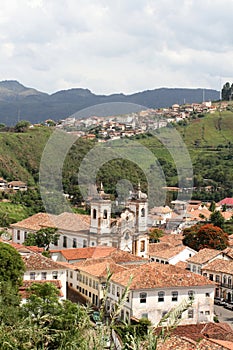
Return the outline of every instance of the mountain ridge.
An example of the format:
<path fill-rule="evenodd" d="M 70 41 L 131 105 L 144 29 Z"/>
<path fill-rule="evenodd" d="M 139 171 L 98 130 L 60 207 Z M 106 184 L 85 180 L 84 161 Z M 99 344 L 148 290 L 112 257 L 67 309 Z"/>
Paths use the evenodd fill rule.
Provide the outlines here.
<path fill-rule="evenodd" d="M 74 88 L 58 91 L 51 94 L 45 93 L 30 87 L 27 87 L 15 80 L 6 80 L 0 82 L 0 122 L 8 125 L 12 125 L 16 124 L 18 120 L 26 119 L 32 123 L 39 123 L 49 119 L 57 120 L 66 118 L 81 110 L 90 108 L 90 113 L 93 113 L 92 106 L 109 103 L 118 102 L 127 104 L 126 113 L 129 113 L 129 104 L 141 105 L 137 109 L 168 107 L 175 103 L 182 104 L 186 101 L 188 103 L 201 102 L 203 98 L 203 91 L 206 100 L 217 100 L 219 97 L 219 91 L 211 89 L 193 88 L 161 88 L 142 91 L 131 94 L 116 93 L 108 95 L 98 95 L 85 88 Z M 118 114 L 118 108 L 114 106 L 112 114 Z M 119 114 L 122 114 L 122 108 L 119 108 Z M 103 111 L 98 113 L 104 113 L 104 107 Z M 132 105 L 132 112 L 134 111 Z"/>

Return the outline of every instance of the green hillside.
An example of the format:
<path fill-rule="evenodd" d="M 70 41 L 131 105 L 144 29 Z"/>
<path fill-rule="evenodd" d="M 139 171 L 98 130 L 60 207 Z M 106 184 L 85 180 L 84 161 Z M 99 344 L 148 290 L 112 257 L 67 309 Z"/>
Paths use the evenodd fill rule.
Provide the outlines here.
<path fill-rule="evenodd" d="M 49 128 L 40 126 L 42 127 L 35 127 L 31 129 L 24 133 L 6 132 L 0 132 L 0 176 L 5 178 L 7 180 L 21 180 L 26 182 L 30 185 L 34 185 L 38 178 L 39 165 L 41 156 L 45 145 L 52 131 Z"/>
<path fill-rule="evenodd" d="M 183 127 L 178 127 L 178 129 L 182 135 L 185 142 L 189 149 L 198 148 L 219 148 L 226 147 L 233 143 L 233 113 L 230 111 L 226 111 L 219 113 L 209 114 L 202 118 L 194 119 L 189 122 L 187 126 Z"/>
<path fill-rule="evenodd" d="M 177 125 L 177 129 L 182 137 L 189 150 L 193 164 L 194 176 L 194 185 L 198 188 L 193 197 L 218 200 L 226 196 L 233 196 L 232 184 L 233 180 L 233 113 L 229 111 L 211 114 L 209 114 L 203 117 L 189 120 L 183 125 Z M 39 126 L 28 130 L 26 133 L 4 132 L 0 132 L 0 176 L 8 180 L 21 180 L 27 182 L 29 186 L 36 187 L 38 182 L 40 159 L 46 143 L 53 130 L 46 127 Z M 116 159 L 105 164 L 100 170 L 97 175 L 97 182 L 103 181 L 106 191 L 115 195 L 115 187 L 119 180 L 123 179 L 127 179 L 135 186 L 140 180 L 143 191 L 147 190 L 147 182 L 142 170 L 134 162 L 130 162 L 124 159 Z M 74 196 L 74 201 L 80 199 L 80 194 L 77 186 L 78 182 L 78 168 L 85 154 L 95 145 L 95 141 L 90 141 L 79 139 L 71 148 L 64 163 L 63 172 L 64 191 L 70 193 Z M 134 139 L 155 154 L 158 161 L 162 167 L 166 178 L 166 184 L 169 186 L 177 186 L 176 167 L 172 158 L 155 136 L 149 135 L 137 135 Z M 27 196 L 23 195 L 17 197 L 16 202 L 31 207 L 30 198 L 24 198 Z M 207 194 L 199 191 L 200 188 L 209 185 L 213 186 L 217 190 L 212 193 Z M 147 167 L 147 158 L 141 160 L 138 154 L 140 163 Z M 37 201 L 37 207 L 40 207 L 38 196 L 34 193 L 33 195 L 34 201 Z M 150 170 L 153 174 L 155 167 L 152 166 Z"/>

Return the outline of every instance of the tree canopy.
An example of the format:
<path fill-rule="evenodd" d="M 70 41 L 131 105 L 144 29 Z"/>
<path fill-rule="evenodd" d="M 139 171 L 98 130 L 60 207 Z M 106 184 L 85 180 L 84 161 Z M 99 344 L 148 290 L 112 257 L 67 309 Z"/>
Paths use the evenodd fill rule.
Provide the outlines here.
<path fill-rule="evenodd" d="M 223 86 L 222 91 L 221 89 L 221 94 L 222 100 L 228 101 L 232 99 L 233 95 L 233 84 L 229 85 L 231 84 L 228 82 L 226 82 Z"/>
<path fill-rule="evenodd" d="M 10 245 L 9 244 L 0 242 L 0 282 L 10 282 L 14 285 L 19 285 L 21 282 L 22 277 L 25 270 L 25 267 L 22 259 L 20 255 L 15 248 L 14 248 Z"/>
<path fill-rule="evenodd" d="M 212 224 L 206 224 L 204 225 L 195 225 L 189 228 L 184 229 L 183 234 L 184 238 L 183 239 L 183 244 L 197 251 L 204 248 L 210 248 L 214 249 L 221 250 L 225 249 L 228 245 L 228 235 L 219 227 L 215 226 Z"/>
<path fill-rule="evenodd" d="M 219 226 L 217 227 L 223 228 L 225 220 L 223 216 L 220 211 L 214 211 L 210 216 L 210 222 L 215 226 Z"/>
<path fill-rule="evenodd" d="M 43 228 L 34 233 L 29 233 L 24 243 L 24 245 L 29 246 L 34 246 L 34 245 L 45 249 L 47 251 L 49 250 L 50 244 L 56 244 L 59 238 L 60 234 L 57 233 L 57 228 Z"/>

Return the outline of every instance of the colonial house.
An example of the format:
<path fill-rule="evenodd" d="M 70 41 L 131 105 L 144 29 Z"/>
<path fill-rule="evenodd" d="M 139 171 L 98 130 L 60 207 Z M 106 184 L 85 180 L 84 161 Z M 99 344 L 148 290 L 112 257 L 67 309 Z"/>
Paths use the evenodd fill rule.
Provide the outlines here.
<path fill-rule="evenodd" d="M 213 249 L 205 248 L 203 249 L 202 249 L 193 256 L 187 260 L 188 266 L 187 264 L 187 268 L 191 271 L 195 273 L 200 274 L 202 273 L 202 269 L 209 263 L 217 259 L 221 259 L 231 261 L 229 260 L 233 260 L 233 258 L 226 252 Z"/>
<path fill-rule="evenodd" d="M 57 227 L 60 237 L 56 245 L 51 245 L 51 249 L 75 248 L 80 247 L 91 247 L 101 245 L 115 247 L 142 257 L 147 257 L 148 251 L 148 241 L 147 227 L 148 205 L 147 196 L 141 192 L 140 186 L 137 191 L 131 194 L 126 204 L 125 208 L 117 219 L 111 220 L 111 201 L 104 193 L 102 188 L 90 202 L 91 210 L 91 216 L 85 215 L 69 213 L 63 213 L 59 215 L 54 215 L 42 213 L 37 214 L 22 221 L 11 225 L 13 233 L 13 242 L 19 243 L 23 243 L 27 236 L 27 232 L 35 232 L 42 228 L 49 227 Z"/>
<path fill-rule="evenodd" d="M 108 271 L 112 274 L 126 269 L 144 264 L 148 262 L 146 259 L 135 256 L 130 253 L 115 249 L 107 255 L 100 257 L 100 255 L 104 255 L 102 249 L 108 247 L 96 247 L 96 254 L 92 254 L 96 257 L 86 258 L 72 264 L 66 265 L 69 269 L 67 277 L 68 287 L 73 289 L 78 295 L 77 297 L 81 297 L 81 300 L 86 303 L 90 303 L 98 307 L 103 297 Z M 92 249 L 90 248 L 83 248 L 79 250 Z"/>
<path fill-rule="evenodd" d="M 189 247 L 183 245 L 175 246 L 165 245 L 165 243 L 150 243 L 149 246 L 149 258 L 151 262 L 155 261 L 164 264 L 170 264 L 174 265 L 181 261 L 184 262 L 188 259 L 196 254 L 197 252 Z"/>
<path fill-rule="evenodd" d="M 51 259 L 46 257 L 41 254 L 42 249 L 37 247 L 27 247 L 20 244 L 6 242 L 6 244 L 9 244 L 15 248 L 21 256 L 25 266 L 25 271 L 23 277 L 23 283 L 20 287 L 20 293 L 23 299 L 23 303 L 25 301 L 25 297 L 27 294 L 27 289 L 34 283 L 40 283 L 49 282 L 55 285 L 59 290 L 59 295 L 61 299 L 66 299 L 67 280 L 66 273 L 67 268 Z"/>
<path fill-rule="evenodd" d="M 202 272 L 203 276 L 204 276 L 208 277 L 211 281 L 215 281 L 217 285 L 216 290 L 216 297 L 220 297 L 223 298 L 229 302 L 233 302 L 233 260 L 229 261 L 230 260 L 215 259 L 203 267 Z"/>
<path fill-rule="evenodd" d="M 190 324 L 206 322 L 212 322 L 214 314 L 213 306 L 214 304 L 214 297 L 215 283 L 202 276 L 199 276 L 181 268 L 171 265 L 163 265 L 155 262 L 138 266 L 137 268 L 125 270 L 115 274 L 112 277 L 110 288 L 108 295 L 110 311 L 113 308 L 118 299 L 122 294 L 124 290 L 133 276 L 128 297 L 121 311 L 121 318 L 128 322 L 132 316 L 137 319 L 143 318 L 147 318 L 151 321 L 153 325 L 157 325 L 161 319 L 168 311 L 177 306 L 185 300 L 192 300 L 191 306 L 184 312 L 180 324 Z"/>
<path fill-rule="evenodd" d="M 42 283 L 45 282 L 50 282 L 56 285 L 60 290 L 60 295 L 61 299 L 66 299 L 66 268 L 62 265 L 54 261 L 39 254 L 31 252 L 31 253 L 22 255 L 22 258 L 24 262 L 26 269 L 23 278 L 23 286 L 24 288 L 28 287 L 31 283 L 36 282 Z"/>

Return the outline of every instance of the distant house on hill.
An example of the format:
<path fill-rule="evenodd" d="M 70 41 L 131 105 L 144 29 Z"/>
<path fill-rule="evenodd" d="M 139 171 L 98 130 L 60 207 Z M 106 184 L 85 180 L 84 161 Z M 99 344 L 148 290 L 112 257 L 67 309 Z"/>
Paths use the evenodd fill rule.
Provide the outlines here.
<path fill-rule="evenodd" d="M 12 189 L 16 191 L 26 191 L 27 189 L 27 184 L 25 182 L 19 181 L 12 181 L 8 183 L 8 188 L 11 189 Z"/>
<path fill-rule="evenodd" d="M 222 210 L 223 206 L 225 206 L 227 210 L 233 210 L 233 198 L 224 198 L 224 199 L 217 203 L 217 207 L 218 205 Z"/>
<path fill-rule="evenodd" d="M 0 181 L 0 190 L 5 190 L 7 187 L 7 181 L 3 178 L 1 176 Z"/>

